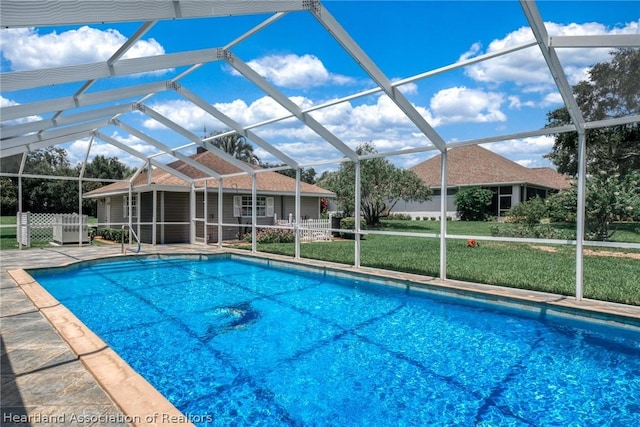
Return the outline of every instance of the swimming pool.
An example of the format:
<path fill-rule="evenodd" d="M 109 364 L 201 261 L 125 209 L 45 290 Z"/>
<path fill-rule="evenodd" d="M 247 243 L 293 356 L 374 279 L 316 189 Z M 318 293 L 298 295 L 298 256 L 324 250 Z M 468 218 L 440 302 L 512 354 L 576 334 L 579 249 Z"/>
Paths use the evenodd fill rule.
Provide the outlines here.
<path fill-rule="evenodd" d="M 640 335 L 637 328 L 616 329 L 597 324 L 543 316 L 536 310 L 517 310 L 430 295 L 402 287 L 384 286 L 367 279 L 348 280 L 327 273 L 277 267 L 228 256 L 209 259 L 155 258 L 104 262 L 69 268 L 31 271 L 35 279 L 85 323 L 178 408 L 201 425 L 632 425 L 640 425 Z"/>

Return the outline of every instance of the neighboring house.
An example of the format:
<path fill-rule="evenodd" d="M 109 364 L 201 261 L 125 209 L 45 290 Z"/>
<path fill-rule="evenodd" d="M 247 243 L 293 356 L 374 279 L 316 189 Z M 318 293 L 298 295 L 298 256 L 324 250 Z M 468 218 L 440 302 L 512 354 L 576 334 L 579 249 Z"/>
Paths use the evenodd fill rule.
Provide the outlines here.
<path fill-rule="evenodd" d="M 142 243 L 182 243 L 191 241 L 191 210 L 193 205 L 195 212 L 195 241 L 204 241 L 206 233 L 208 242 L 218 242 L 218 227 L 209 225 L 205 231 L 205 220 L 210 223 L 218 222 L 218 180 L 211 178 L 206 181 L 206 199 L 204 179 L 195 182 L 194 200 L 192 200 L 191 184 L 161 169 L 154 168 L 150 177 L 145 171 L 135 178 L 131 190 L 131 221 Z M 223 213 L 222 223 L 243 225 L 223 228 L 222 240 L 232 240 L 240 238 L 250 230 L 252 211 L 252 177 L 241 173 L 240 168 L 205 150 L 189 157 L 223 176 Z M 257 173 L 257 224 L 262 225 L 273 225 L 276 217 L 280 219 L 295 215 L 296 180 L 271 171 Z M 129 182 L 117 182 L 87 193 L 84 197 L 97 199 L 98 222 L 104 227 L 120 228 L 121 224 L 129 222 Z M 320 218 L 320 198 L 333 198 L 336 194 L 309 183 L 300 182 L 300 213 L 303 218 Z M 192 179 L 207 178 L 207 174 L 181 160 L 167 165 Z M 238 176 L 224 177 L 224 176 L 238 173 Z M 154 211 L 156 222 L 154 226 Z"/>
<path fill-rule="evenodd" d="M 528 200 L 535 196 L 545 198 L 550 194 L 570 187 L 570 179 L 549 168 L 528 168 L 503 157 L 478 145 L 462 146 L 447 150 L 447 216 L 456 217 L 455 195 L 461 187 L 481 187 L 491 189 L 494 194 L 491 210 L 493 215 L 501 217 L 516 203 Z M 442 194 L 441 181 L 441 156 L 438 155 L 411 168 L 422 180 L 434 190 L 433 199 L 423 203 L 412 203 L 398 202 L 394 211 L 400 213 L 407 213 L 414 217 L 440 217 L 440 203 Z"/>

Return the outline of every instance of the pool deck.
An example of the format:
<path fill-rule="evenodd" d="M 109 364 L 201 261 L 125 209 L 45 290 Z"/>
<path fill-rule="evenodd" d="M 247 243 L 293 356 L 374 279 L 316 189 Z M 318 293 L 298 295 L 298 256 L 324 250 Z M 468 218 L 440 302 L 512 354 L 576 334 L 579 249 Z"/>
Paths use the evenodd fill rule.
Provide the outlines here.
<path fill-rule="evenodd" d="M 0 326 L 2 350 L 1 390 L 2 426 L 34 425 L 39 426 L 68 425 L 98 426 L 155 425 L 190 425 L 178 411 L 67 310 L 45 292 L 20 270 L 28 268 L 55 267 L 81 261 L 120 255 L 120 245 L 79 247 L 73 246 L 38 249 L 1 251 L 0 256 Z M 418 288 L 445 289 L 461 294 L 479 294 L 490 297 L 498 297 L 524 303 L 542 303 L 554 310 L 577 309 L 592 317 L 622 316 L 640 324 L 640 307 L 589 300 L 577 302 L 575 298 L 537 292 L 455 281 L 442 281 L 429 277 L 365 268 L 359 268 L 305 259 L 303 265 L 323 267 L 328 266 L 344 272 L 356 272 L 391 279 L 415 282 Z M 199 245 L 144 245 L 140 255 L 161 255 L 235 253 L 251 255 L 249 251 L 239 251 Z M 293 258 L 259 253 L 259 256 L 279 261 L 292 262 Z"/>

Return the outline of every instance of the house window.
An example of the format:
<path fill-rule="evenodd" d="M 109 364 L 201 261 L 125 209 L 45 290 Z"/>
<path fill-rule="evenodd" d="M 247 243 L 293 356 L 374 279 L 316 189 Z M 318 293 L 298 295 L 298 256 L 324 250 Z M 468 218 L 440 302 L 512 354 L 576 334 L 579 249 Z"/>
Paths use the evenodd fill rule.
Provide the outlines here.
<path fill-rule="evenodd" d="M 129 214 L 129 197 L 127 196 L 123 196 L 123 216 L 124 218 L 128 218 Z M 133 195 L 131 199 L 131 206 L 132 218 L 137 218 L 137 196 Z"/>
<path fill-rule="evenodd" d="M 248 195 L 242 196 L 234 196 L 234 217 L 252 217 L 252 196 Z M 274 198 L 272 197 L 256 196 L 256 217 L 271 217 L 274 213 Z"/>
<path fill-rule="evenodd" d="M 511 186 L 507 186 L 503 187 L 499 187 L 499 211 L 498 213 L 501 218 L 506 215 L 510 209 L 512 205 L 512 196 L 513 190 Z"/>

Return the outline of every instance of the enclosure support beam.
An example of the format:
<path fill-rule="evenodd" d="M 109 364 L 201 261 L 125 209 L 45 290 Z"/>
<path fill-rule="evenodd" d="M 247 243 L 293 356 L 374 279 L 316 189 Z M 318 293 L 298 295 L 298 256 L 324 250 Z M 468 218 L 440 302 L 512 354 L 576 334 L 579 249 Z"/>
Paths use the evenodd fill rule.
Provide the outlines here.
<path fill-rule="evenodd" d="M 251 227 L 252 245 L 252 250 L 251 248 L 252 253 L 257 253 L 257 234 L 256 230 L 257 218 L 257 178 L 256 174 L 252 174 L 252 214 L 251 221 L 252 229 Z"/>
<path fill-rule="evenodd" d="M 195 224 L 196 224 L 195 220 L 196 214 L 196 200 L 195 185 L 192 181 L 190 188 L 190 244 L 195 244 Z"/>
<path fill-rule="evenodd" d="M 79 218 L 78 241 L 78 246 L 81 247 L 83 243 L 83 226 L 84 224 L 82 218 L 83 218 L 82 201 L 83 192 L 82 191 L 82 178 L 81 176 L 78 182 L 79 206 L 78 205 Z"/>
<path fill-rule="evenodd" d="M 576 241 L 576 300 L 580 301 L 583 297 L 583 255 L 585 220 L 585 207 L 586 185 L 586 136 L 584 132 L 578 132 L 578 169 L 577 196 Z"/>
<path fill-rule="evenodd" d="M 355 205 L 354 209 L 355 229 L 355 233 L 354 240 L 355 242 L 354 267 L 359 268 L 361 264 L 361 236 L 360 234 L 361 230 L 360 226 L 361 210 L 361 164 L 359 160 L 355 162 Z"/>
<path fill-rule="evenodd" d="M 140 152 L 132 148 L 125 144 L 120 142 L 109 136 L 103 134 L 99 132 L 95 132 L 94 135 L 98 138 L 146 162 L 151 166 L 152 165 L 165 171 L 181 179 L 187 183 L 192 182 L 192 178 L 154 159 L 149 158 Z M 140 173 L 141 168 L 138 173 L 132 178 L 135 178 Z"/>
<path fill-rule="evenodd" d="M 345 50 L 376 83 L 384 92 L 397 106 L 405 115 L 442 153 L 446 148 L 446 142 L 425 119 L 402 93 L 393 86 L 388 78 L 360 47 L 344 29 L 322 5 L 318 0 L 309 10 L 314 16 Z"/>
<path fill-rule="evenodd" d="M 358 155 L 353 150 L 310 115 L 303 112 L 301 108 L 258 73 L 231 52 L 227 50 L 220 49 L 218 55 L 224 59 L 227 63 L 251 82 L 266 93 L 275 101 L 295 116 L 304 124 L 350 159 L 355 161 Z"/>
<path fill-rule="evenodd" d="M 180 94 L 209 114 L 226 125 L 235 130 L 237 134 L 250 140 L 280 160 L 293 168 L 298 167 L 298 163 L 290 157 L 263 139 L 253 132 L 245 129 L 237 122 L 217 109 L 208 102 L 203 99 L 183 86 L 176 83 L 176 92 Z"/>
<path fill-rule="evenodd" d="M 152 245 L 156 247 L 157 241 L 157 189 L 154 188 L 152 194 L 153 199 L 152 204 Z"/>
<path fill-rule="evenodd" d="M 83 228 L 82 217 L 83 213 L 82 206 L 82 198 L 83 194 L 82 189 L 83 177 L 86 170 L 88 159 L 94 139 L 92 135 L 89 141 L 87 149 L 82 165 L 81 170 L 79 174 L 78 186 L 79 200 L 79 204 L 78 208 L 80 224 L 78 231 L 78 246 L 82 247 L 83 237 Z M 88 230 L 88 224 L 87 227 Z"/>
<path fill-rule="evenodd" d="M 113 124 L 123 129 L 132 135 L 168 154 L 199 170 L 212 177 L 219 178 L 220 176 L 216 171 L 200 163 L 172 148 L 162 143 L 156 139 L 135 128 L 124 123 L 116 119 L 112 120 Z"/>
<path fill-rule="evenodd" d="M 585 219 L 584 212 L 584 201 L 586 177 L 585 120 L 574 96 L 556 52 L 550 45 L 550 39 L 542 18 L 535 3 L 527 0 L 520 0 L 521 6 L 546 62 L 552 75 L 573 123 L 576 127 L 579 139 L 579 177 L 577 227 L 576 264 L 576 300 L 581 301 L 583 290 L 583 263 L 584 223 Z M 582 185 L 582 191 L 579 190 Z"/>
<path fill-rule="evenodd" d="M 129 244 L 131 244 L 131 238 L 132 240 L 131 231 L 133 230 L 132 225 L 133 227 L 132 218 L 132 181 L 130 180 L 128 184 L 128 193 L 127 200 L 128 206 L 126 207 L 127 209 L 128 215 L 128 224 L 129 228 L 128 232 L 129 236 Z M 122 241 L 124 241 L 124 237 L 122 237 Z"/>
<path fill-rule="evenodd" d="M 203 240 L 205 247 L 208 243 L 209 238 L 208 233 L 208 180 L 205 180 L 204 183 L 203 206 L 203 216 L 204 220 L 203 231 Z"/>
<path fill-rule="evenodd" d="M 441 154 L 441 191 L 440 220 L 440 280 L 447 280 L 447 244 L 446 239 L 447 227 L 447 223 L 446 219 L 447 215 L 447 150 L 444 150 Z"/>
<path fill-rule="evenodd" d="M 194 143 L 212 152 L 217 156 L 237 167 L 248 174 L 252 176 L 255 172 L 253 168 L 229 154 L 207 141 L 203 140 L 185 128 L 149 107 L 142 104 L 137 104 L 137 109 L 153 119 L 164 125 L 178 134 L 190 140 Z"/>
<path fill-rule="evenodd" d="M 0 19 L 1 27 L 7 28 L 96 24 L 103 23 L 143 21 L 147 19 L 166 20 L 171 20 L 264 14 L 279 12 L 292 12 L 305 10 L 303 1 L 279 0 L 238 2 L 240 1 L 224 2 L 217 0 L 176 0 L 169 2 L 158 2 L 151 4 L 146 0 L 135 0 L 116 2 L 108 0 L 85 2 L 80 1 L 66 2 L 52 2 L 48 0 L 31 0 L 28 8 L 24 8 L 24 0 L 3 0 L 3 13 Z"/>
<path fill-rule="evenodd" d="M 300 188 L 301 184 L 300 181 L 301 173 L 301 169 L 297 167 L 296 172 L 296 178 L 295 201 L 295 225 L 294 229 L 295 233 L 295 259 L 298 260 L 300 259 L 300 232 L 299 227 L 301 223 L 300 213 L 301 193 Z"/>
<path fill-rule="evenodd" d="M 218 208 L 217 212 L 218 218 L 218 233 L 217 244 L 219 249 L 222 249 L 223 235 L 223 229 L 222 225 L 223 221 L 223 180 L 221 177 L 218 181 Z"/>
<path fill-rule="evenodd" d="M 135 198 L 136 196 L 136 233 L 139 241 L 141 234 L 141 210 L 142 192 L 137 192 Z M 130 235 L 130 243 L 133 243 L 133 236 Z"/>
<path fill-rule="evenodd" d="M 21 215 L 23 211 L 23 193 L 22 178 L 24 170 L 26 164 L 27 152 L 23 152 L 20 166 L 18 176 L 18 211 Z M 22 237 L 19 240 L 19 249 L 22 250 Z M 18 226 L 20 226 L 21 222 L 18 222 Z M 18 232 L 18 238 L 20 235 Z"/>

